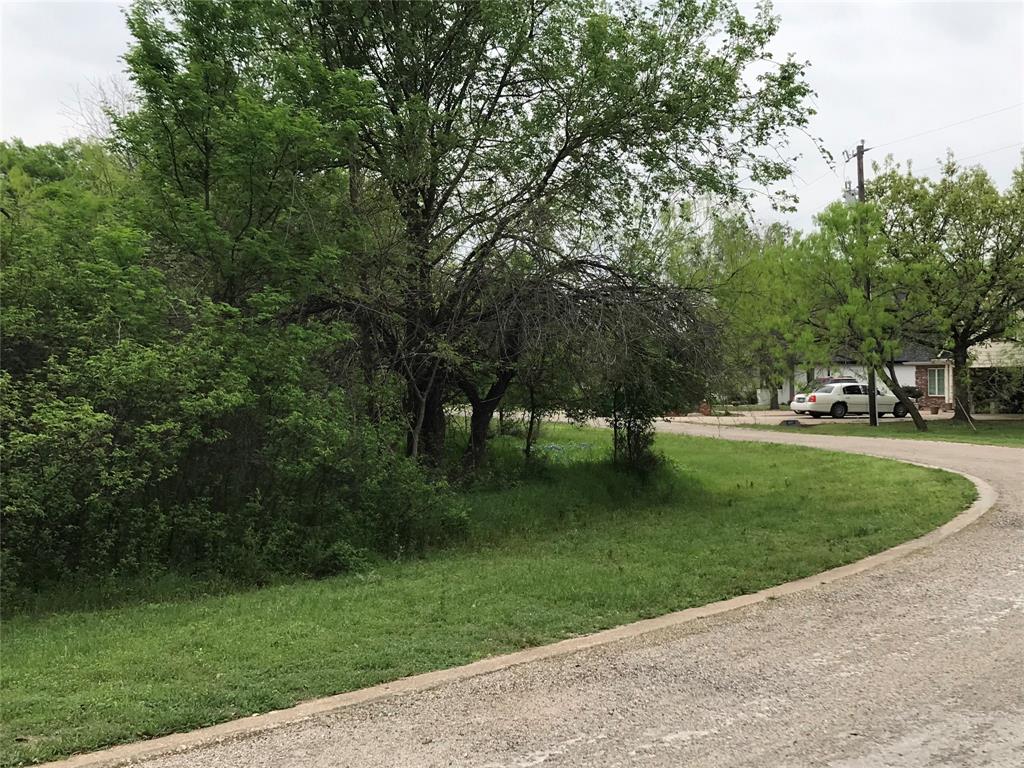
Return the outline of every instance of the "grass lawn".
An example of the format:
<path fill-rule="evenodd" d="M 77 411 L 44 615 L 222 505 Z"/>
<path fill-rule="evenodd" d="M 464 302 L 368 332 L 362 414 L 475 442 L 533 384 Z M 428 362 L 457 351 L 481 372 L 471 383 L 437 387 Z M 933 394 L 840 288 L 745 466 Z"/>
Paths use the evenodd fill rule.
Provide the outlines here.
<path fill-rule="evenodd" d="M 873 429 L 869 426 L 867 418 L 838 422 L 822 419 L 820 423 L 802 419 L 813 426 L 813 434 L 852 435 L 862 437 L 882 437 L 931 440 L 1024 447 L 1024 419 L 1013 420 L 975 421 L 975 427 L 946 420 L 928 420 L 928 432 L 918 432 L 909 418 L 900 420 L 885 418 L 879 419 L 879 428 Z M 752 428 L 790 431 L 794 428 L 761 424 Z"/>
<path fill-rule="evenodd" d="M 607 467 L 608 432 L 548 426 L 539 446 L 549 459 L 541 472 L 522 473 L 510 488 L 482 487 L 470 492 L 473 526 L 468 543 L 412 562 L 386 562 L 360 574 L 227 594 L 184 597 L 94 610 L 13 616 L 3 621 L 0 760 L 9 766 L 202 726 L 420 672 L 453 665 L 753 591 L 858 559 L 933 529 L 969 505 L 975 488 L 960 476 L 861 456 L 826 453 L 795 447 L 738 443 L 662 434 L 657 443 L 673 464 L 647 484 Z"/>

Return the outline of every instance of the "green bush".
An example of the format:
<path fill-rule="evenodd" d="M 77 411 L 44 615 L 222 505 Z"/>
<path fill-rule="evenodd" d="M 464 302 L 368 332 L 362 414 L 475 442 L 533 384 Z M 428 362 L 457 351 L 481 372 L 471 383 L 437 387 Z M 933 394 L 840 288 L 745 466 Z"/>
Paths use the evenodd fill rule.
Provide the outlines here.
<path fill-rule="evenodd" d="M 207 319 L 182 337 L 144 346 L 128 341 L 65 365 L 54 360 L 27 378 L 2 374 L 4 495 L 3 518 L 3 582 L 8 598 L 18 591 L 68 579 L 89 579 L 171 569 L 213 572 L 251 581 L 282 572 L 322 576 L 352 567 L 366 550 L 393 555 L 416 551 L 459 534 L 465 521 L 452 495 L 394 449 L 401 435 L 395 428 L 357 418 L 344 389 L 331 385 L 315 361 L 316 355 L 340 341 L 335 329 L 261 326 L 258 320 Z"/>
<path fill-rule="evenodd" d="M 1024 413 L 1024 367 L 1007 366 L 999 368 L 971 368 L 971 384 L 974 407 L 978 412 L 988 412 L 1017 414 Z"/>
<path fill-rule="evenodd" d="M 0 564 L 5 608 L 41 587 L 183 571 L 260 583 L 274 574 L 323 576 L 357 567 L 369 552 L 393 556 L 416 552 L 462 533 L 466 518 L 453 494 L 405 457 L 399 416 L 378 411 L 372 421 L 366 414 L 362 378 L 344 371 L 353 346 L 344 324 L 286 321 L 294 297 L 265 286 L 234 308 L 191 293 L 180 279 L 172 281 L 158 266 L 149 237 L 122 220 L 113 199 L 92 189 L 83 154 L 73 147 L 44 153 L 0 145 L 0 169 L 5 175 L 4 206 L 13 223 L 3 231 L 2 370 L 0 374 L 2 493 Z M 28 176 L 25 167 L 47 168 L 45 178 Z"/>

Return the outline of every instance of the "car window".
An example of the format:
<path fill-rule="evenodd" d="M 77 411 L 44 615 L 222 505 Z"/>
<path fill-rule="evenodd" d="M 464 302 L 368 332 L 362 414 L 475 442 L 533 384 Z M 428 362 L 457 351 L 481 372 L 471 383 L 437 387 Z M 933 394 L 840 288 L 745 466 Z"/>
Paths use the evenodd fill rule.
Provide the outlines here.
<path fill-rule="evenodd" d="M 820 387 L 814 392 L 825 394 L 831 393 L 833 390 L 833 386 L 829 385 L 824 386 Z"/>
<path fill-rule="evenodd" d="M 852 395 L 863 394 L 862 388 L 858 385 L 846 385 L 843 389 L 843 393 Z"/>

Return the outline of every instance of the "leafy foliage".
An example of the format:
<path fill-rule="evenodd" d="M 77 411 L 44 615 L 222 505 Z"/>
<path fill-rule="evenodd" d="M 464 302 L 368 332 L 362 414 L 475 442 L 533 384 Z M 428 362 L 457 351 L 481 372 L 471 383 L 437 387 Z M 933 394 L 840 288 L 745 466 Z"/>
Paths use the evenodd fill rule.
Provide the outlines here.
<path fill-rule="evenodd" d="M 519 377 L 532 413 L 573 408 L 623 425 L 615 453 L 636 467 L 649 460 L 653 417 L 697 401 L 706 388 L 719 326 L 711 301 L 667 274 L 668 243 L 640 235 L 646 216 L 669 196 L 699 192 L 742 201 L 746 176 L 768 186 L 787 175 L 786 134 L 808 122 L 803 64 L 766 53 L 778 23 L 765 6 L 749 15 L 721 0 L 513 2 L 345 3 L 137 0 L 126 15 L 134 42 L 125 58 L 134 92 L 130 109 L 109 111 L 110 142 L 33 148 L 16 142 L 2 146 L 4 246 L 4 583 L 10 594 L 53 580 L 98 578 L 166 569 L 205 570 L 253 581 L 278 572 L 323 575 L 350 567 L 366 551 L 394 554 L 417 550 L 459 533 L 462 517 L 443 481 L 447 416 L 454 407 L 471 411 L 461 472 L 473 472 L 483 460 L 492 416 Z"/>
<path fill-rule="evenodd" d="M 900 272 L 898 311 L 907 319 L 906 337 L 951 351 L 954 364 L 955 419 L 965 420 L 972 404 L 969 362 L 975 347 L 991 339 L 1010 338 L 1024 329 L 1024 164 L 1015 171 L 1010 187 L 1001 193 L 983 169 L 961 167 L 950 155 L 937 180 L 919 177 L 892 164 L 870 184 L 870 195 L 884 216 L 882 227 L 886 237 L 886 257 Z"/>
<path fill-rule="evenodd" d="M 787 175 L 790 163 L 776 150 L 790 129 L 806 124 L 808 89 L 801 64 L 791 60 L 771 62 L 766 49 L 778 23 L 765 8 L 748 18 L 730 2 L 672 0 L 656 3 L 567 1 L 539 4 L 515 2 L 468 3 L 318 4 L 298 20 L 300 39 L 315 41 L 316 67 L 357 70 L 372 92 L 372 108 L 361 117 L 356 161 L 368 187 L 375 182 L 388 193 L 398 226 L 387 232 L 407 262 L 384 306 L 360 307 L 360 321 L 406 382 L 411 453 L 443 456 L 446 403 L 462 401 L 473 413 L 466 458 L 471 467 L 482 458 L 490 418 L 518 376 L 537 363 L 529 354 L 543 322 L 561 324 L 564 306 L 552 299 L 582 300 L 565 286 L 629 281 L 637 271 L 622 271 L 614 244 L 634 229 L 637 212 L 671 194 L 708 193 L 740 199 L 744 174 L 768 184 Z"/>
<path fill-rule="evenodd" d="M 4 146 L 5 208 L 15 212 L 4 251 L 2 414 L 4 482 L 3 586 L 7 596 L 57 580 L 97 578 L 167 569 L 206 570 L 253 582 L 275 572 L 324 575 L 351 567 L 365 550 L 400 554 L 459 533 L 460 507 L 396 449 L 402 439 L 393 417 L 373 424 L 357 411 L 358 386 L 340 386 L 335 360 L 352 342 L 344 324 L 280 324 L 280 294 L 264 290 L 243 310 L 177 289 L 150 260 L 146 233 L 120 216 L 124 187 L 102 195 L 90 157 L 99 150 L 73 145 L 53 154 L 62 164 L 39 179 L 29 175 L 40 152 Z"/>

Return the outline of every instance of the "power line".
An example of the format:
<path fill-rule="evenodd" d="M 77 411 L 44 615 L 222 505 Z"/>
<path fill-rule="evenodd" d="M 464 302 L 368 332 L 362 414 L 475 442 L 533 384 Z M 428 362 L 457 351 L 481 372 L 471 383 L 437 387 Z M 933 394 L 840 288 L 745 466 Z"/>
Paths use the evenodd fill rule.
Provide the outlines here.
<path fill-rule="evenodd" d="M 1018 108 L 1024 106 L 1024 102 L 1017 103 L 951 123 L 897 139 L 872 146 L 866 149 L 877 149 L 935 133 Z M 803 183 L 798 189 L 803 190 L 815 185 L 830 175 L 839 176 L 834 166 L 830 166 L 827 171 L 809 182 Z M 968 160 L 1024 144 L 1024 142 L 1019 142 L 1014 144 L 1008 145 L 959 159 L 957 160 Z M 846 158 L 846 162 L 854 158 L 855 154 L 851 154 Z M 931 166 L 928 166 L 925 171 L 938 166 L 942 163 Z M 845 162 L 843 179 L 845 182 Z"/>
<path fill-rule="evenodd" d="M 1006 145 L 965 157 L 959 159 L 960 161 L 972 159 L 997 152 L 1016 147 L 1024 145 L 1024 141 L 1020 141 Z"/>
<path fill-rule="evenodd" d="M 966 124 L 971 122 L 1015 109 L 1024 106 L 1024 101 L 995 110 L 974 116 L 942 126 L 930 129 L 914 134 L 873 146 L 872 149 L 884 147 L 910 140 L 951 128 Z"/>
<path fill-rule="evenodd" d="M 803 184 L 797 189 L 805 189 L 816 184 L 831 174 L 836 176 L 838 179 L 838 175 L 835 170 L 834 167 L 830 167 L 826 172 L 812 181 Z"/>
<path fill-rule="evenodd" d="M 954 162 L 959 163 L 973 159 L 1020 146 L 1024 146 L 1024 141 L 1020 141 L 1006 145 L 964 157 L 953 157 Z M 944 162 L 935 163 L 917 171 L 919 174 L 943 166 Z"/>

